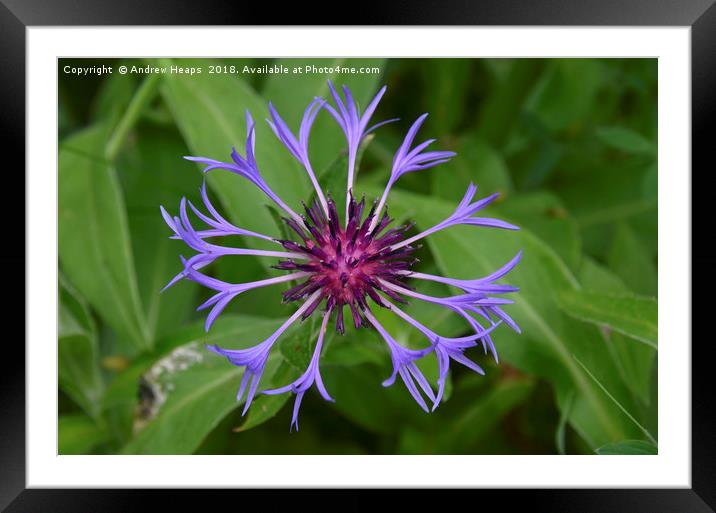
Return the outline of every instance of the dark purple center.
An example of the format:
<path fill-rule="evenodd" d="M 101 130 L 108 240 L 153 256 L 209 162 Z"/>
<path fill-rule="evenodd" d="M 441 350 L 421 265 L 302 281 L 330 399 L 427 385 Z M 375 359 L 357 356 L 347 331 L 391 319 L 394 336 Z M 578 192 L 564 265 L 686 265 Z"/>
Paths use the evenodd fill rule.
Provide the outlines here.
<path fill-rule="evenodd" d="M 380 306 L 387 306 L 377 291 L 382 292 L 393 300 L 404 303 L 402 298 L 382 284 L 381 280 L 406 287 L 401 280 L 416 260 L 409 255 L 416 249 L 409 245 L 395 249 L 391 247 L 403 239 L 404 234 L 412 225 L 408 224 L 382 232 L 392 221 L 386 212 L 371 230 L 375 214 L 376 203 L 362 220 L 365 203 L 365 197 L 359 203 L 351 197 L 348 209 L 348 220 L 345 230 L 340 224 L 335 203 L 328 198 L 328 219 L 316 201 L 310 208 L 304 204 L 306 214 L 303 218 L 303 227 L 293 219 L 283 219 L 287 224 L 301 239 L 302 243 L 286 240 L 279 241 L 287 250 L 304 254 L 308 260 L 298 259 L 281 261 L 275 268 L 283 270 L 298 270 L 310 273 L 305 281 L 285 292 L 283 296 L 285 302 L 298 300 L 320 290 L 320 300 L 315 302 L 302 316 L 305 320 L 325 298 L 327 310 L 337 310 L 336 329 L 339 333 L 344 334 L 343 313 L 344 304 L 349 306 L 356 329 L 366 323 L 362 314 L 367 305 L 367 296 Z"/>

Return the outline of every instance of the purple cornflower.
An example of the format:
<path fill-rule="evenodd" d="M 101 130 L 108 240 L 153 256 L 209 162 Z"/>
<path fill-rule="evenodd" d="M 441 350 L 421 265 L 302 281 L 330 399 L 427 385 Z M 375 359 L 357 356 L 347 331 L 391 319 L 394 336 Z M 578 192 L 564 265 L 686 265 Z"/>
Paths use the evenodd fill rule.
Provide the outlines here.
<path fill-rule="evenodd" d="M 214 346 L 208 348 L 244 370 L 237 397 L 240 401 L 246 392 L 243 414 L 247 412 L 257 392 L 270 352 L 280 336 L 299 319 L 305 320 L 321 307 L 321 327 L 308 367 L 294 382 L 272 390 L 262 390 L 264 394 L 296 393 L 291 426 L 298 428 L 298 413 L 303 396 L 314 384 L 325 400 L 333 401 L 322 381 L 319 363 L 329 322 L 333 319 L 337 333 L 345 334 L 348 314 L 355 328 L 374 328 L 386 341 L 394 371 L 382 384 L 390 387 L 399 375 L 417 404 L 426 411 L 434 410 L 441 403 L 450 362 L 454 360 L 480 374 L 485 371 L 463 353 L 479 344 L 498 360 L 491 334 L 502 322 L 519 332 L 518 326 L 501 307 L 513 302 L 497 295 L 518 291 L 513 286 L 495 283 L 518 264 L 522 252 L 489 276 L 472 279 L 456 279 L 412 271 L 416 241 L 455 225 L 471 225 L 516 230 L 516 226 L 497 219 L 474 216 L 496 198 L 496 194 L 474 201 L 477 187 L 471 183 L 454 212 L 443 221 L 415 235 L 407 236 L 412 224 L 388 228 L 392 221 L 384 209 L 391 189 L 402 175 L 439 165 L 454 157 L 455 153 L 447 151 L 425 151 L 434 140 L 412 144 L 428 114 L 423 114 L 413 123 L 393 158 L 390 176 L 382 196 L 367 209 L 364 196 L 359 202 L 352 193 L 358 149 L 365 135 L 393 119 L 367 127 L 386 89 L 382 87 L 362 114 L 348 87 L 343 86 L 343 98 L 329 81 L 329 87 L 335 106 L 320 98 L 315 98 L 306 109 L 296 137 L 270 102 L 268 122 L 276 136 L 304 168 L 315 189 L 317 199 L 310 205 L 303 204 L 304 214 L 300 215 L 289 207 L 264 181 L 255 158 L 255 125 L 250 113 L 246 113 L 247 136 L 244 155 L 233 149 L 229 163 L 202 157 L 184 157 L 205 165 L 204 172 L 219 169 L 228 170 L 252 182 L 286 214 L 284 221 L 294 235 L 293 240 L 285 240 L 239 228 L 225 219 L 211 203 L 204 184 L 200 192 L 207 214 L 183 198 L 177 216 L 173 217 L 162 207 L 162 215 L 173 232 L 172 238 L 183 240 L 196 254 L 187 259 L 182 257 L 183 268 L 165 288 L 182 279 L 194 281 L 217 292 L 197 309 L 210 309 L 206 321 L 206 331 L 234 297 L 252 289 L 295 281 L 299 283 L 283 293 L 283 302 L 299 302 L 300 306 L 270 337 L 248 349 L 232 350 Z M 335 203 L 322 190 L 309 159 L 308 145 L 312 125 L 322 109 L 332 116 L 346 137 L 348 153 L 345 221 L 341 224 Z M 252 255 L 279 259 L 274 268 L 289 272 L 283 276 L 237 284 L 224 282 L 198 271 L 218 258 L 231 255 Z M 456 338 L 440 336 L 394 304 L 405 304 L 410 299 L 425 301 L 453 311 L 468 323 L 472 334 Z M 379 322 L 372 310 L 376 306 L 386 308 L 421 332 L 429 343 L 424 349 L 410 349 L 399 344 Z M 222 246 L 208 240 L 232 235 L 259 238 L 277 245 L 276 251 Z M 416 291 L 405 282 L 411 279 L 438 282 L 460 290 L 459 294 L 442 297 L 430 296 Z M 414 362 L 434 352 L 438 362 L 439 375 L 435 391 Z M 191 223 L 189 210 L 208 227 L 197 231 Z"/>

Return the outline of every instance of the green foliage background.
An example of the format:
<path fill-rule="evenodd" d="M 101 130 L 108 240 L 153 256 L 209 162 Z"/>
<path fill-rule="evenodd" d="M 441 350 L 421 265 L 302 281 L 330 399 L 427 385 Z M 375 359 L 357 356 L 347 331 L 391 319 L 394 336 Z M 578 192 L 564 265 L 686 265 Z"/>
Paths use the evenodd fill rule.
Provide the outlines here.
<path fill-rule="evenodd" d="M 380 67 L 380 75 L 209 75 L 208 65 L 258 66 L 274 60 L 61 60 L 59 65 L 112 65 L 116 73 L 100 77 L 80 77 L 59 73 L 59 453 L 107 454 L 325 453 L 646 454 L 656 452 L 657 258 L 657 62 L 653 59 L 322 59 L 280 61 L 290 68 L 305 64 Z M 175 213 L 181 196 L 196 200 L 202 178 L 198 167 L 180 157 L 195 154 L 227 161 L 232 146 L 243 149 L 245 108 L 262 121 L 271 99 L 291 127 L 297 127 L 304 108 L 315 95 L 326 97 L 328 79 L 349 85 L 363 106 L 383 83 L 389 87 L 374 120 L 401 117 L 401 121 L 380 129 L 364 150 L 356 188 L 371 200 L 382 191 L 393 154 L 412 120 L 425 111 L 431 113 L 420 136 L 438 138 L 434 146 L 459 153 L 449 164 L 402 177 L 388 202 L 392 216 L 427 227 L 452 211 L 470 181 L 478 184 L 480 197 L 500 191 L 501 201 L 488 213 L 522 226 L 518 233 L 459 226 L 433 235 L 420 253 L 420 269 L 462 278 L 480 277 L 503 265 L 521 248 L 525 257 L 507 281 L 521 288 L 509 310 L 524 331 L 520 336 L 503 327 L 495 333 L 500 365 L 478 351 L 471 355 L 488 371 L 484 378 L 453 364 L 445 403 L 429 416 L 420 411 L 400 383 L 386 390 L 379 384 L 390 373 L 390 357 L 376 334 L 365 330 L 328 338 L 321 363 L 325 382 L 337 403 L 326 403 L 312 391 L 303 399 L 299 433 L 288 433 L 293 396 L 260 396 L 244 418 L 234 398 L 242 371 L 202 348 L 206 342 L 245 348 L 263 339 L 291 312 L 275 286 L 237 297 L 208 335 L 203 332 L 203 316 L 193 310 L 208 294 L 194 283 L 181 283 L 161 295 L 158 291 L 180 269 L 179 254 L 189 251 L 170 234 L 160 215 L 159 204 Z M 228 219 L 242 227 L 271 234 L 281 233 L 264 196 L 246 181 L 223 171 L 208 175 L 209 191 Z M 262 122 L 257 127 L 257 159 L 268 184 L 294 208 L 311 195 L 309 179 Z M 345 150 L 341 132 L 326 113 L 320 115 L 311 138 L 312 161 L 325 187 L 338 199 L 345 187 Z M 310 321 L 289 331 L 273 351 L 262 386 L 284 385 L 302 373 L 315 340 L 316 324 Z M 209 272 L 231 282 L 251 281 L 272 273 L 269 262 L 249 257 L 229 257 L 212 265 Z M 412 303 L 410 312 L 444 334 L 458 336 L 465 326 L 436 307 Z M 201 75 L 119 75 L 118 65 L 203 66 Z M 383 311 L 380 318 L 400 342 L 419 347 L 420 335 Z M 438 368 L 431 356 L 421 366 L 434 383 Z M 429 292 L 439 295 L 449 292 L 433 283 Z"/>

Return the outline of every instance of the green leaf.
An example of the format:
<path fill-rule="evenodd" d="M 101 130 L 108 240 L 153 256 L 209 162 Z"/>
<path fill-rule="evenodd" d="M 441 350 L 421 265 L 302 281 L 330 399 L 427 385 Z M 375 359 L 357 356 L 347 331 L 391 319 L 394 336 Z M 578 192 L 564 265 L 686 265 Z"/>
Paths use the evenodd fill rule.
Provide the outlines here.
<path fill-rule="evenodd" d="M 65 337 L 76 335 L 96 336 L 97 328 L 88 306 L 86 302 L 72 286 L 68 282 L 64 276 L 60 273 L 59 278 L 59 292 L 60 306 L 58 314 L 58 337 Z"/>
<path fill-rule="evenodd" d="M 517 172 L 524 176 L 520 181 L 524 189 L 534 189 L 542 186 L 555 174 L 559 172 L 558 167 L 567 153 L 569 146 L 561 141 L 558 134 L 551 133 L 548 128 L 535 114 L 525 113 L 523 117 L 523 128 L 525 132 L 515 134 L 506 147 L 506 153 L 514 159 L 516 152 L 523 162 L 518 161 L 515 165 Z"/>
<path fill-rule="evenodd" d="M 548 62 L 549 72 L 545 74 L 544 80 L 535 89 L 529 101 L 529 110 L 535 113 L 549 129 L 555 132 L 559 132 L 569 129 L 581 129 L 592 111 L 597 98 L 597 94 L 604 83 L 604 76 L 603 63 L 593 59 L 565 59 L 552 59 Z M 526 59 L 523 61 L 539 61 L 536 59 Z"/>
<path fill-rule="evenodd" d="M 330 197 L 335 203 L 337 212 L 345 212 L 346 204 L 347 170 L 348 162 L 348 156 L 344 153 L 340 153 L 338 157 L 320 173 L 319 172 L 317 178 L 326 197 Z M 318 195 L 315 192 L 311 194 L 310 204 L 314 202 Z M 360 159 L 358 156 L 356 161 L 356 169 L 359 169 Z"/>
<path fill-rule="evenodd" d="M 647 139 L 641 135 L 625 127 L 619 126 L 613 126 L 609 127 L 602 127 L 596 130 L 596 136 L 605 144 L 613 148 L 630 153 L 651 153 L 655 151 L 655 146 Z"/>
<path fill-rule="evenodd" d="M 649 167 L 644 175 L 642 183 L 642 197 L 647 200 L 651 200 L 656 201 L 658 197 L 658 166 L 656 162 L 653 165 Z"/>
<path fill-rule="evenodd" d="M 620 278 L 607 268 L 600 264 L 590 257 L 586 256 L 582 259 L 582 264 L 579 271 L 579 280 L 585 291 L 606 294 L 618 294 L 625 295 L 630 293 L 629 289 Z"/>
<path fill-rule="evenodd" d="M 522 193 L 509 196 L 499 204 L 501 211 L 520 226 L 528 229 L 553 249 L 568 266 L 571 271 L 575 271 L 579 266 L 582 256 L 581 239 L 578 226 L 574 219 L 569 215 L 562 202 L 556 195 L 548 192 L 542 191 L 538 192 Z M 483 189 L 482 195 L 487 195 L 491 191 Z"/>
<path fill-rule="evenodd" d="M 162 76 L 158 74 L 152 74 L 145 78 L 132 97 L 130 102 L 125 110 L 123 110 L 122 115 L 117 124 L 112 130 L 112 134 L 106 145 L 104 154 L 108 160 L 114 162 L 117 156 L 124 145 L 127 138 L 141 116 L 157 95 L 157 90 Z"/>
<path fill-rule="evenodd" d="M 481 191 L 499 192 L 503 197 L 509 194 L 513 187 L 509 171 L 502 155 L 484 140 L 473 134 L 463 137 L 455 149 L 458 155 L 447 163 L 430 172 L 433 192 L 443 198 L 451 199 L 462 195 L 470 182 L 475 182 Z"/>
<path fill-rule="evenodd" d="M 506 77 L 495 86 L 492 93 L 485 101 L 481 108 L 477 124 L 477 135 L 496 147 L 502 147 L 516 122 L 528 98 L 544 68 L 544 59 L 521 59 L 513 60 L 510 70 Z"/>
<path fill-rule="evenodd" d="M 116 73 L 107 76 L 99 90 L 92 106 L 92 117 L 94 121 L 99 122 L 106 120 L 111 120 L 113 125 L 127 108 L 135 92 L 140 76 L 133 74 L 126 74 L 124 75 Z"/>
<path fill-rule="evenodd" d="M 645 180 L 656 177 L 656 169 L 653 164 L 642 158 L 628 155 L 609 157 L 604 156 L 601 152 L 572 156 L 572 161 L 562 162 L 562 168 L 570 168 L 569 172 L 561 172 L 558 192 L 579 225 L 585 251 L 597 258 L 607 261 L 614 234 L 620 223 L 628 222 L 637 232 L 644 245 L 643 251 L 653 259 L 657 258 L 657 198 L 653 189 L 645 191 Z M 574 142 L 575 149 L 583 145 Z"/>
<path fill-rule="evenodd" d="M 245 117 L 246 109 L 250 111 L 256 124 L 256 159 L 262 175 L 268 185 L 288 205 L 295 210 L 302 200 L 306 198 L 310 185 L 307 176 L 283 145 L 279 142 L 263 119 L 269 116 L 267 104 L 246 82 L 235 76 L 223 75 L 219 76 L 206 73 L 197 75 L 165 74 L 161 91 L 192 154 L 222 161 L 230 161 L 232 147 L 243 153 L 246 134 Z M 242 228 L 273 236 L 277 235 L 277 228 L 269 212 L 260 206 L 272 202 L 255 186 L 246 179 L 224 170 L 214 170 L 207 175 L 207 181 L 220 199 L 226 217 Z M 217 61 L 195 59 L 174 61 L 163 58 L 159 64 L 164 67 L 173 64 L 201 66 L 206 69 Z M 263 243 L 253 238 L 247 238 L 246 243 L 258 247 Z M 176 155 L 177 164 L 182 155 Z"/>
<path fill-rule="evenodd" d="M 626 440 L 620 442 L 608 444 L 598 448 L 595 452 L 600 455 L 654 455 L 658 454 L 658 450 L 657 446 L 650 442 L 642 440 Z"/>
<path fill-rule="evenodd" d="M 523 336 L 517 336 L 506 328 L 498 330 L 493 337 L 502 360 L 527 372 L 545 377 L 555 386 L 560 407 L 564 407 L 566 397 L 573 389 L 576 393 L 570 424 L 594 448 L 608 442 L 626 438 L 626 433 L 637 433 L 633 427 L 573 359 L 573 353 L 589 360 L 591 368 L 599 369 L 600 379 L 609 383 L 623 401 L 631 405 L 631 398 L 609 354 L 603 350 L 603 340 L 598 330 L 564 316 L 557 307 L 556 297 L 560 290 L 579 290 L 579 284 L 567 266 L 550 247 L 525 228 L 518 232 L 470 227 L 452 227 L 426 238 L 438 266 L 445 275 L 457 278 L 475 278 L 489 274 L 503 265 L 521 249 L 525 252 L 522 260 L 505 280 L 521 289 L 507 309 L 522 328 Z M 409 209 L 420 227 L 427 228 L 446 218 L 455 208 L 454 204 L 396 190 L 391 193 L 391 206 L 393 213 Z M 506 218 L 493 209 L 483 215 Z"/>
<path fill-rule="evenodd" d="M 646 404 L 650 404 L 650 387 L 652 371 L 656 354 L 656 349 L 645 344 L 636 344 L 629 338 L 617 332 L 609 332 L 601 331 L 607 346 L 613 356 L 622 376 L 624 382 L 630 390 Z M 627 286 L 615 275 L 589 258 L 585 258 L 581 267 L 579 278 L 585 290 L 603 294 L 632 295 Z"/>
<path fill-rule="evenodd" d="M 569 211 L 573 213 L 582 228 L 600 227 L 635 218 L 640 215 L 650 215 L 656 220 L 657 199 L 655 195 L 644 195 L 643 190 L 643 183 L 652 168 L 644 166 L 643 162 L 628 160 L 623 162 L 610 162 L 602 161 L 591 164 L 585 164 L 586 168 L 564 177 L 564 182 L 560 189 L 560 194 L 564 199 Z M 599 195 L 593 192 L 599 190 Z"/>
<path fill-rule="evenodd" d="M 118 374 L 108 386 L 103 399 L 103 411 L 111 417 L 115 437 L 122 442 L 130 437 L 136 413 L 139 409 L 140 385 L 144 374 L 159 360 L 167 356 L 174 350 L 180 347 L 193 344 L 198 347 L 204 344 L 218 344 L 222 346 L 228 346 L 234 343 L 237 337 L 250 338 L 255 331 L 264 330 L 263 326 L 276 327 L 278 322 L 271 319 L 241 315 L 224 314 L 217 319 L 209 334 L 204 332 L 204 321 L 197 321 L 159 339 L 152 353 L 146 353 L 135 360 L 130 367 Z"/>
<path fill-rule="evenodd" d="M 656 441 L 649 431 L 639 423 L 636 419 L 609 391 L 579 359 L 575 357 L 577 362 L 585 371 L 589 376 L 609 398 L 639 429 L 656 445 Z"/>
<path fill-rule="evenodd" d="M 653 405 L 653 411 L 658 407 L 657 403 L 650 400 L 653 393 L 651 388 L 652 374 L 656 369 L 657 350 L 645 344 L 635 343 L 632 339 L 617 332 L 605 333 L 605 340 L 620 370 L 624 382 L 631 391 L 646 405 Z"/>
<path fill-rule="evenodd" d="M 266 319 L 252 319 L 241 316 L 231 317 L 222 316 L 213 329 L 211 335 L 196 337 L 196 326 L 184 333 L 183 338 L 192 340 L 178 346 L 156 361 L 141 374 L 140 403 L 134 423 L 135 436 L 121 451 L 126 454 L 190 454 L 198 447 L 209 432 L 227 415 L 239 406 L 236 396 L 243 370 L 230 364 L 226 359 L 203 348 L 204 343 L 216 343 L 224 347 L 235 349 L 251 347 L 272 333 L 281 321 Z M 260 390 L 285 384 L 276 382 L 275 374 L 283 358 L 275 347 L 269 358 L 261 384 Z"/>
<path fill-rule="evenodd" d="M 60 388 L 78 404 L 89 415 L 94 418 L 98 416 L 100 409 L 100 402 L 104 387 L 99 368 L 96 329 L 87 306 L 75 291 L 61 278 L 59 288 L 58 380 Z"/>
<path fill-rule="evenodd" d="M 141 127 L 137 132 L 136 142 L 124 149 L 117 165 L 125 195 L 131 239 L 139 286 L 139 293 L 147 320 L 147 329 L 152 340 L 173 330 L 190 314 L 199 285 L 182 282 L 162 293 L 162 289 L 182 268 L 179 256 L 186 251 L 186 245 L 181 241 L 173 240 L 168 237 L 173 234 L 160 215 L 159 206 L 163 206 L 173 215 L 178 215 L 178 205 L 183 196 L 205 212 L 198 194 L 199 184 L 193 163 L 177 158 L 188 151 L 176 133 L 161 129 Z M 198 220 L 196 228 L 202 224 Z"/>
<path fill-rule="evenodd" d="M 60 149 L 59 160 L 59 234 L 58 247 L 61 268 L 69 280 L 113 329 L 136 348 L 147 349 L 151 344 L 147 331 L 138 290 L 127 219 L 122 193 L 113 167 L 98 156 L 106 140 L 106 130 L 100 126 L 94 126 L 67 139 Z"/>
<path fill-rule="evenodd" d="M 427 416 L 410 396 L 399 377 L 391 387 L 384 387 L 380 384 L 391 374 L 387 367 L 370 365 L 336 366 L 322 362 L 322 375 L 327 391 L 337 402 L 329 404 L 353 423 L 372 432 L 385 434 L 397 432 L 404 423 L 412 423 L 416 425 L 424 424 Z"/>
<path fill-rule="evenodd" d="M 635 293 L 650 296 L 656 296 L 658 288 L 656 267 L 650 257 L 648 252 L 634 231 L 625 223 L 621 223 L 617 228 L 608 257 L 609 266 Z"/>
<path fill-rule="evenodd" d="M 555 433 L 555 445 L 559 454 L 564 455 L 566 454 L 566 444 L 565 440 L 566 436 L 566 428 L 574 399 L 574 394 L 572 393 L 567 396 L 565 405 L 562 409 L 559 420 L 557 429 Z"/>
<path fill-rule="evenodd" d="M 69 455 L 88 454 L 93 448 L 108 440 L 108 433 L 103 429 L 90 418 L 84 415 L 60 415 L 58 419 L 58 451 L 60 455 Z"/>
<path fill-rule="evenodd" d="M 511 379 L 502 381 L 488 390 L 484 396 L 476 398 L 457 418 L 445 424 L 441 431 L 438 443 L 438 451 L 452 454 L 469 453 L 472 447 L 495 428 L 513 408 L 527 399 L 534 386 L 534 382 L 530 380 L 517 380 Z"/>
<path fill-rule="evenodd" d="M 377 336 L 370 332 L 359 333 L 351 331 L 350 325 L 348 325 L 346 336 L 340 337 L 335 337 L 327 344 L 321 361 L 322 365 L 349 366 L 371 363 L 377 365 L 383 365 L 387 356 L 378 343 Z"/>
<path fill-rule="evenodd" d="M 569 315 L 579 320 L 611 329 L 650 346 L 656 349 L 658 332 L 657 317 L 657 301 L 651 298 L 622 295 L 611 295 L 577 291 L 563 291 L 559 297 L 560 307 Z"/>
<path fill-rule="evenodd" d="M 472 61 L 467 59 L 439 58 L 435 59 L 425 59 L 420 67 L 426 82 L 431 84 L 430 89 L 426 88 L 424 92 L 424 99 L 425 111 L 430 113 L 431 118 L 429 127 L 429 131 L 441 138 L 454 131 L 465 114 L 466 97 L 470 89 L 470 74 Z"/>

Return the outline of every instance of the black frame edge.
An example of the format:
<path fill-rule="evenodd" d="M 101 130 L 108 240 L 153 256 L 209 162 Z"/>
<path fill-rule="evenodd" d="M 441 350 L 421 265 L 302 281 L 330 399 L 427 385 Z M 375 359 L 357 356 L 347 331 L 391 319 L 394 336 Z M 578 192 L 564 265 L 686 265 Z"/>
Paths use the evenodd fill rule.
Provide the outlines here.
<path fill-rule="evenodd" d="M 713 146 L 716 136 L 716 3 L 696 20 L 692 27 L 692 250 L 692 373 L 692 488 L 711 508 L 716 508 L 716 439 L 713 435 L 716 425 L 713 388 L 709 338 L 704 325 L 711 314 L 709 292 L 716 284 L 716 255 L 709 247 L 708 241 L 697 235 L 707 233 L 714 215 L 709 208 L 712 201 L 711 196 L 715 186 Z M 701 326 L 703 333 L 698 337 L 696 326 Z"/>
<path fill-rule="evenodd" d="M 217 504 L 237 504 L 245 507 L 252 503 L 261 504 L 270 492 L 270 511 L 290 511 L 301 505 L 320 511 L 339 511 L 361 512 L 367 511 L 390 498 L 400 500 L 401 510 L 424 511 L 432 502 L 444 509 L 446 505 L 439 493 L 450 494 L 452 504 L 469 503 L 484 505 L 499 505 L 499 511 L 514 511 L 528 507 L 530 511 L 559 512 L 607 513 L 626 511 L 633 513 L 709 513 L 713 511 L 691 490 L 658 489 L 618 490 L 544 490 L 540 489 L 502 490 L 429 490 L 423 489 L 392 491 L 384 490 L 252 490 L 106 490 L 94 489 L 90 490 L 26 490 L 15 500 L 5 513 L 45 512 L 62 513 L 91 512 L 122 513 L 129 511 L 160 511 L 170 503 L 173 511 L 204 511 L 207 506 L 207 496 L 211 493 L 211 502 Z"/>
<path fill-rule="evenodd" d="M 0 257 L 0 268 L 13 271 L 7 273 L 6 290 L 14 290 L 15 296 L 12 303 L 17 311 L 5 310 L 5 319 L 12 319 L 18 333 L 5 337 L 3 370 L 0 374 L 0 462 L 0 511 L 25 488 L 25 360 L 24 341 L 25 281 L 25 257 L 25 224 L 23 215 L 22 222 L 16 218 L 7 225 L 9 231 L 7 235 L 13 242 L 14 250 L 2 253 Z M 0 3 L 0 68 L 2 75 L 0 82 L 0 139 L 3 150 L 3 166 L 6 170 L 4 188 L 9 194 L 3 207 L 24 215 L 25 178 L 25 25 L 9 10 Z"/>
<path fill-rule="evenodd" d="M 350 15 L 327 20 L 318 15 L 322 12 L 333 12 L 334 3 L 314 0 L 308 10 L 304 4 L 283 3 L 279 9 L 272 3 L 251 2 L 240 5 L 227 0 L 208 0 L 198 3 L 194 0 L 126 0 L 122 2 L 103 2 L 99 0 L 2 0 L 25 25 L 245 25 L 249 24 L 268 25 L 335 25 L 591 25 L 614 26 L 642 25 L 689 26 L 712 4 L 713 0 L 583 0 L 500 0 L 394 0 L 390 2 L 371 0 L 361 0 L 360 9 L 349 9 Z"/>

